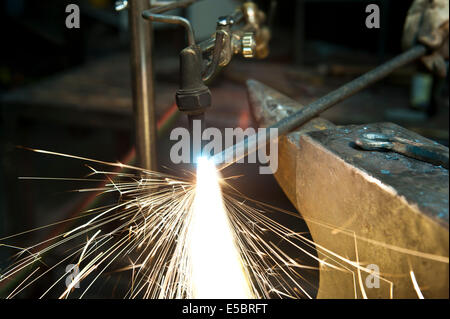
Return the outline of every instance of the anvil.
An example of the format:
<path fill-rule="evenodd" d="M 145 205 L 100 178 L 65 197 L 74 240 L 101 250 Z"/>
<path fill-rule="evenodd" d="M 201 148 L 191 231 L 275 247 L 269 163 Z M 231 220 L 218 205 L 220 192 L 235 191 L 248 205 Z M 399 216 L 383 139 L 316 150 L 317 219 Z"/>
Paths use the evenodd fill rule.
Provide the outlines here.
<path fill-rule="evenodd" d="M 363 274 L 359 281 L 355 274 L 320 265 L 320 280 L 317 298 L 361 298 L 364 290 L 368 298 L 418 298 L 417 292 L 414 287 L 411 270 L 424 298 L 449 298 L 449 213 L 448 208 L 449 188 L 448 169 L 392 152 L 367 151 L 357 147 L 354 141 L 366 131 L 394 135 L 412 140 L 425 145 L 436 145 L 436 143 L 393 123 L 379 123 L 363 125 L 337 126 L 322 118 L 316 117 L 294 131 L 278 138 L 279 166 L 274 175 L 282 189 L 306 222 L 315 243 L 351 260 L 366 265 L 375 265 L 386 282 L 381 280 L 379 288 L 366 286 L 367 274 Z M 290 98 L 252 79 L 247 83 L 251 110 L 258 124 L 263 127 L 267 127 L 296 112 L 304 106 Z M 448 147 L 438 146 L 442 148 L 448 155 Z"/>

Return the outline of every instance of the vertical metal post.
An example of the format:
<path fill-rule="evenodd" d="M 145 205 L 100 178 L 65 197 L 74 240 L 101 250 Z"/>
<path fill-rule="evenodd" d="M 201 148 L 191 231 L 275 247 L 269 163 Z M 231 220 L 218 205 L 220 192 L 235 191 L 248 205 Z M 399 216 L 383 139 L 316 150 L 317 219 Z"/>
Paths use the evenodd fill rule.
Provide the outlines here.
<path fill-rule="evenodd" d="M 156 131 L 153 72 L 152 55 L 152 36 L 153 34 L 152 25 L 142 18 L 142 11 L 150 9 L 150 0 L 130 0 L 128 9 L 129 15 L 129 21 L 131 49 L 131 64 L 132 82 L 133 106 L 135 121 L 135 129 L 136 153 L 139 166 L 145 169 L 153 170 L 157 170 L 156 141 Z"/>

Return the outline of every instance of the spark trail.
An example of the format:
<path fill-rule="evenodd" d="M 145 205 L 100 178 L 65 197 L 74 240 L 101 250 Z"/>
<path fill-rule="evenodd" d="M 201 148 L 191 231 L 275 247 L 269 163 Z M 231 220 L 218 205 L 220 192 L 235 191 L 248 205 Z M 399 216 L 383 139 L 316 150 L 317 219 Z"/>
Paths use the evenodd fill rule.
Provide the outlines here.
<path fill-rule="evenodd" d="M 35 229 L 34 231 L 63 226 L 63 230 L 40 243 L 27 247 L 20 247 L 11 241 L 30 234 L 33 230 L 0 239 L 0 248 L 14 249 L 18 251 L 10 265 L 0 272 L 0 295 L 9 298 L 18 297 L 29 289 L 39 292 L 39 297 L 82 298 L 109 288 L 116 296 L 127 298 L 313 298 L 312 292 L 318 288 L 306 279 L 304 271 L 319 271 L 312 261 L 321 267 L 352 274 L 355 293 L 360 290 L 365 297 L 361 275 L 373 273 L 359 259 L 351 260 L 315 243 L 304 234 L 295 232 L 271 218 L 271 213 L 280 212 L 300 217 L 297 213 L 288 212 L 248 198 L 229 185 L 226 179 L 220 177 L 213 164 L 205 159 L 201 159 L 195 182 L 190 178 L 184 179 L 119 163 L 112 163 L 47 151 L 33 151 L 84 161 L 90 172 L 83 180 L 88 183 L 106 180 L 100 187 L 87 187 L 78 191 L 102 195 L 117 194 L 117 202 L 84 211 L 69 219 Z M 75 265 L 78 270 L 69 285 L 65 285 L 68 274 L 63 271 L 69 265 Z M 379 279 L 388 284 L 392 298 L 394 284 L 380 274 Z M 356 254 L 358 240 L 369 240 L 354 234 Z M 331 225 L 317 222 L 332 232 L 337 229 Z M 113 279 L 117 275 L 117 281 L 108 286 Z M 50 282 L 45 287 L 41 282 Z"/>

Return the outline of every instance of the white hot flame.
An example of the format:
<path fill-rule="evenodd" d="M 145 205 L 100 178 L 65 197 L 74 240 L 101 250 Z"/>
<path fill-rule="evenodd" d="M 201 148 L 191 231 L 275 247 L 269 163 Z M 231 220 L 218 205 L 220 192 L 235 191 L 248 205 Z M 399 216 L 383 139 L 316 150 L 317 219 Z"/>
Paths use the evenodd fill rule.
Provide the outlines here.
<path fill-rule="evenodd" d="M 235 242 L 235 238 L 224 205 L 219 183 L 220 177 L 213 162 L 205 158 L 200 158 L 198 162 L 196 191 L 191 219 L 189 227 L 188 242 L 189 257 L 191 270 L 191 281 L 193 298 L 206 298 L 210 299 L 229 298 L 237 298 L 241 299 L 254 297 L 251 290 L 247 273 L 243 265 L 242 260 Z"/>

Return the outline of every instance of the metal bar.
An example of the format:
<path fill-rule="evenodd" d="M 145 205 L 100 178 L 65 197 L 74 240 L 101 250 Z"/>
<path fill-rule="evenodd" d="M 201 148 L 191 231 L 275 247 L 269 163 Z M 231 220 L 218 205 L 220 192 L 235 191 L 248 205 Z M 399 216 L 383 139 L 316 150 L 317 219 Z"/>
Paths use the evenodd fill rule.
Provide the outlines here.
<path fill-rule="evenodd" d="M 129 22 L 131 37 L 131 63 L 132 81 L 133 107 L 135 120 L 136 148 L 138 164 L 142 168 L 150 170 L 156 170 L 157 166 L 156 145 L 156 127 L 154 97 L 153 72 L 152 55 L 152 26 L 142 19 L 142 12 L 149 9 L 150 5 L 148 0 L 133 0 L 129 2 Z"/>
<path fill-rule="evenodd" d="M 219 169 L 223 169 L 254 151 L 270 142 L 270 129 L 274 128 L 278 129 L 278 136 L 284 135 L 315 117 L 329 108 L 360 91 L 370 85 L 385 77 L 396 69 L 417 59 L 426 53 L 426 48 L 421 45 L 417 45 L 385 63 L 370 71 L 311 103 L 295 113 L 283 119 L 266 129 L 266 134 L 256 134 L 256 136 L 251 136 L 247 138 L 220 153 L 213 156 L 213 160 L 217 165 Z M 235 154 L 244 154 L 239 158 L 235 158 Z"/>

